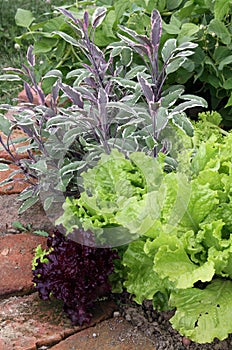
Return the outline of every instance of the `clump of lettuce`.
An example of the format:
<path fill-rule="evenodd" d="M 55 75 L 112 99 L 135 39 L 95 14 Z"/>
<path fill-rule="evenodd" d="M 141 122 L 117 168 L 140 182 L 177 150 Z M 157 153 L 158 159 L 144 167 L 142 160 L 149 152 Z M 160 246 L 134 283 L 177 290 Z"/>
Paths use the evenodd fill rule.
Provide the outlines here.
<path fill-rule="evenodd" d="M 41 247 L 37 248 L 33 269 L 33 281 L 41 299 L 50 301 L 51 297 L 63 301 L 63 309 L 71 321 L 73 325 L 81 325 L 85 323 L 90 323 L 92 316 L 90 311 L 93 306 L 95 301 L 108 295 L 111 290 L 111 285 L 109 278 L 114 269 L 114 261 L 119 258 L 116 250 L 108 249 L 100 249 L 79 244 L 72 240 L 66 239 L 60 231 L 54 230 L 53 235 L 50 235 L 47 240 L 47 250 L 42 250 Z"/>
<path fill-rule="evenodd" d="M 139 304 L 145 299 L 153 300 L 154 307 L 163 309 L 176 308 L 175 314 L 171 320 L 172 326 L 182 334 L 199 343 L 213 342 L 214 338 L 225 339 L 232 330 L 231 312 L 232 304 L 232 164 L 232 134 L 230 134 L 218 143 L 213 135 L 208 141 L 201 143 L 198 150 L 189 163 L 191 176 L 190 180 L 191 190 L 188 204 L 184 214 L 180 221 L 174 225 L 167 224 L 162 217 L 156 222 L 157 230 L 153 237 L 145 235 L 139 239 L 129 244 L 123 258 L 123 263 L 128 271 L 127 278 L 124 285 L 130 293 L 135 294 L 135 299 Z M 167 175 L 173 177 L 174 173 Z"/>
<path fill-rule="evenodd" d="M 155 159 L 138 152 L 130 155 L 128 159 L 115 149 L 110 155 L 104 155 L 94 168 L 83 174 L 85 190 L 79 199 L 68 199 L 64 206 L 64 214 L 60 221 L 69 233 L 75 228 L 91 230 L 101 242 L 109 238 L 103 234 L 110 227 L 117 238 L 113 243 L 128 243 L 122 257 L 123 275 L 125 279 L 123 284 L 127 291 L 135 296 L 135 301 L 141 304 L 146 299 L 153 300 L 154 307 L 160 309 L 177 309 L 171 320 L 172 326 L 182 334 L 199 343 L 211 342 L 216 338 L 223 340 L 232 330 L 232 325 L 230 312 L 232 307 L 232 161 L 232 133 L 220 138 L 213 135 L 207 140 L 199 143 L 197 151 L 188 152 L 189 161 L 182 160 L 190 166 L 186 174 L 179 172 L 165 173 L 162 157 Z"/>
<path fill-rule="evenodd" d="M 96 244 L 107 244 L 111 246 L 119 246 L 137 238 L 143 233 L 144 229 L 147 230 L 148 224 L 143 229 L 139 223 L 151 215 L 157 216 L 156 209 L 153 204 L 154 201 L 150 193 L 159 191 L 163 176 L 163 163 L 139 152 L 131 154 L 128 160 L 124 154 L 119 152 L 117 149 L 113 149 L 110 155 L 102 154 L 101 158 L 95 167 L 81 174 L 83 179 L 84 190 L 78 199 L 67 198 L 63 206 L 64 213 L 57 222 L 65 227 L 67 234 L 79 229 L 85 232 L 89 230 L 95 234 Z M 153 218 L 150 218 L 150 223 L 153 223 Z M 156 203 L 157 208 L 160 206 Z"/>

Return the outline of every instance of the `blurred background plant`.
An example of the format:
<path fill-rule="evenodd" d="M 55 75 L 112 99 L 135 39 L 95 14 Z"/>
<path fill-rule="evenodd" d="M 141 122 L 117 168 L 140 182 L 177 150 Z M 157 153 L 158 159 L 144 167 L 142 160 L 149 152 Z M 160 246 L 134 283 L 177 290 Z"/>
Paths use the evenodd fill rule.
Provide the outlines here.
<path fill-rule="evenodd" d="M 78 36 L 74 29 L 70 28 L 66 22 L 65 17 L 56 9 L 60 6 L 66 6 L 76 17 L 81 18 L 85 9 L 92 15 L 96 7 L 107 7 L 107 13 L 103 22 L 97 29 L 95 33 L 95 44 L 103 49 L 112 42 L 119 40 L 117 36 L 118 25 L 124 25 L 140 34 L 148 34 L 150 27 L 150 12 L 155 8 L 160 12 L 163 22 L 163 33 L 161 41 L 160 50 L 167 39 L 176 38 L 179 45 L 183 42 L 190 41 L 199 44 L 196 52 L 182 67 L 169 76 L 166 82 L 166 86 L 176 83 L 185 85 L 186 92 L 192 92 L 206 99 L 211 110 L 217 110 L 222 116 L 223 120 L 222 125 L 228 130 L 232 125 L 232 114 L 231 110 L 232 100 L 232 46 L 231 41 L 232 35 L 231 16 L 232 0 L 216 0 L 212 1 L 206 0 L 131 0 L 127 1 L 121 0 L 57 1 L 17 1 L 17 3 L 1 0 L 2 32 L 2 57 L 1 67 L 8 65 L 19 66 L 19 61 L 23 62 L 22 54 L 31 43 L 34 47 L 34 52 L 39 63 L 37 69 L 37 75 L 42 76 L 51 69 L 59 69 L 65 77 L 69 70 L 80 68 L 84 58 L 81 52 L 73 48 L 72 43 L 53 32 L 61 31 L 73 37 Z M 12 91 L 5 83 L 1 83 L 0 90 L 1 96 L 8 96 L 8 89 L 12 97 Z M 48 93 L 54 81 L 47 79 L 43 82 L 43 90 Z M 197 120 L 198 109 L 189 116 Z M 15 85 L 11 84 L 14 92 Z"/>
<path fill-rule="evenodd" d="M 55 9 L 57 6 L 73 4 L 74 0 L 19 0 L 15 1 L 7 0 L 0 0 L 0 40 L 1 44 L 0 51 L 0 70 L 5 67 L 11 66 L 14 67 L 21 67 L 22 62 L 25 61 L 25 55 L 30 41 L 22 41 L 20 45 L 14 41 L 16 37 L 21 35 L 28 30 L 24 27 L 17 25 L 15 17 L 18 9 L 22 9 L 25 11 L 30 11 L 32 18 L 36 19 L 37 22 L 47 21 L 51 18 L 55 16 Z M 12 98 L 17 96 L 17 93 L 22 86 L 14 81 L 15 82 L 11 82 L 1 82 L 0 87 L 0 100 L 6 102 L 12 102 Z M 33 37 L 29 40 L 33 41 Z"/>

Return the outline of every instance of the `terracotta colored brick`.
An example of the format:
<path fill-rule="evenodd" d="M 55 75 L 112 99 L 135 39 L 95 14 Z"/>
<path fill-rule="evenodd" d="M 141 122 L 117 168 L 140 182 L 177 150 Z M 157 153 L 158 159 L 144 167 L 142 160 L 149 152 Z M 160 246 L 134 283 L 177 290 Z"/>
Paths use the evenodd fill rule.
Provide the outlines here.
<path fill-rule="evenodd" d="M 34 350 L 44 346 L 52 346 L 58 342 L 62 343 L 62 339 L 77 332 L 79 332 L 89 326 L 86 325 L 81 327 L 77 326 L 75 327 L 71 326 L 70 320 L 62 313 L 62 303 L 56 300 L 48 301 L 43 301 L 39 298 L 37 292 L 30 295 L 22 297 L 12 297 L 7 300 L 0 302 L 0 350 Z M 112 314 L 116 307 L 114 303 L 106 301 L 101 301 L 103 302 L 96 303 L 93 309 L 93 318 L 90 327 L 112 316 Z"/>
<path fill-rule="evenodd" d="M 29 184 L 26 182 L 24 177 L 22 173 L 20 174 L 16 174 L 14 177 L 15 181 L 9 183 L 4 185 L 5 186 L 0 186 L 0 195 L 3 194 L 10 194 L 19 193 L 23 191 Z M 25 142 L 20 142 L 10 146 L 10 150 L 14 156 L 18 159 L 28 158 L 28 156 L 27 152 L 19 153 L 17 151 L 18 148 L 24 146 L 28 145 L 29 141 L 23 141 Z M 10 169 L 5 171 L 1 171 L 0 174 L 0 182 L 1 182 L 8 178 L 11 173 L 16 170 L 20 170 L 18 169 L 20 168 L 13 164 L 9 165 Z M 6 161 L 12 161 L 12 157 L 9 154 L 3 147 L 0 143 L 0 159 L 4 159 Z M 18 129 L 15 129 L 12 133 L 11 137 L 15 140 L 26 136 L 26 134 L 22 131 Z M 0 136 L 5 144 L 7 141 L 7 137 L 0 131 Z"/>
<path fill-rule="evenodd" d="M 12 155 L 17 156 L 18 159 L 28 158 L 28 154 L 27 152 L 19 153 L 17 152 L 17 148 L 25 146 L 29 144 L 29 141 L 25 140 L 20 142 L 14 143 L 14 145 L 10 145 L 10 151 L 14 154 Z M 11 139 L 15 141 L 19 140 L 22 138 L 27 138 L 27 136 L 23 131 L 19 129 L 15 129 L 12 133 L 11 135 Z M 12 158 L 9 154 L 0 143 L 0 159 L 3 158 L 7 160 L 12 160 Z M 7 140 L 6 134 L 5 136 L 2 131 L 0 131 L 0 135 L 4 143 L 6 144 Z"/>
<path fill-rule="evenodd" d="M 15 181 L 10 182 L 2 186 L 0 186 L 0 195 L 11 194 L 16 194 L 21 193 L 24 189 L 28 187 L 29 185 L 25 180 L 23 174 L 19 173 L 17 174 L 15 174 L 14 177 Z M 4 171 L 0 171 L 0 182 L 1 182 L 7 179 L 10 175 L 10 174 L 16 170 L 20 170 L 19 169 L 16 165 L 10 164 L 9 167 L 11 169 Z"/>
<path fill-rule="evenodd" d="M 8 235 L 4 237 L 1 237 L 0 244 L 0 298 L 7 295 L 15 295 L 20 294 L 27 293 L 33 290 L 32 275 L 31 265 L 34 254 L 34 250 L 40 243 L 45 249 L 46 245 L 46 238 L 28 233 L 20 234 Z"/>
<path fill-rule="evenodd" d="M 65 340 L 62 341 L 58 344 L 50 348 L 50 350 L 100 350 L 98 349 L 105 350 L 155 350 L 154 344 L 146 337 L 124 319 L 120 317 L 107 320 L 98 324 L 94 327 L 86 329 L 78 333 L 71 336 Z"/>

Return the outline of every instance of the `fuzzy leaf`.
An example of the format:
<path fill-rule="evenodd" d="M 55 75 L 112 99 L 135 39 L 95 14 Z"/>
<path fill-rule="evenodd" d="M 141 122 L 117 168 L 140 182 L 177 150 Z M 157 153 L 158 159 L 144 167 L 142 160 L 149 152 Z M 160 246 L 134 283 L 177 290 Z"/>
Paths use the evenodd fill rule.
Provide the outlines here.
<path fill-rule="evenodd" d="M 73 88 L 68 85 L 64 84 L 60 84 L 60 87 L 63 92 L 70 98 L 72 102 L 80 108 L 82 109 L 84 105 L 83 102 L 81 94 Z"/>
<path fill-rule="evenodd" d="M 4 75 L 0 75 L 0 81 L 18 81 L 22 80 L 19 76 L 11 74 L 2 74 Z"/>
<path fill-rule="evenodd" d="M 62 79 L 62 75 L 63 76 L 61 71 L 57 69 L 54 69 L 46 73 L 43 77 L 43 79 L 53 77 Z"/>
<path fill-rule="evenodd" d="M 173 124 L 177 126 L 182 130 L 189 136 L 192 137 L 194 133 L 194 129 L 192 124 L 185 114 L 186 113 L 174 113 L 176 114 L 172 114 L 171 117 Z"/>
<path fill-rule="evenodd" d="M 130 36 L 135 40 L 135 42 L 131 41 L 132 43 L 136 43 L 136 42 L 148 48 L 148 51 L 151 47 L 151 45 L 150 41 L 147 36 L 141 35 L 140 35 L 136 32 L 135 31 L 121 25 L 119 25 L 119 28 Z"/>
<path fill-rule="evenodd" d="M 161 53 L 163 61 L 166 62 L 169 60 L 176 48 L 176 39 L 168 39 L 165 43 L 162 49 Z"/>
<path fill-rule="evenodd" d="M 138 73 L 143 73 L 146 69 L 146 67 L 145 67 L 141 65 L 142 66 L 136 66 L 131 69 L 131 70 L 126 73 L 125 78 L 130 79 L 132 79 L 136 77 Z"/>
<path fill-rule="evenodd" d="M 7 118 L 1 114 L 0 115 L 0 128 L 3 133 L 7 136 L 9 136 L 11 132 L 11 123 L 8 118 Z"/>
<path fill-rule="evenodd" d="M 7 164 L 1 163 L 0 164 L 0 172 L 3 171 L 9 170 L 9 166 Z"/>
<path fill-rule="evenodd" d="M 32 68 L 35 64 L 35 55 L 33 53 L 33 47 L 34 46 L 30 45 L 27 51 L 27 58 L 28 62 Z"/>
<path fill-rule="evenodd" d="M 60 31 L 54 31 L 53 34 L 56 34 L 62 38 L 67 42 L 72 45 L 78 47 L 80 47 L 80 45 L 78 41 L 73 38 L 73 37 L 69 35 L 64 32 Z"/>
<path fill-rule="evenodd" d="M 89 24 L 89 15 L 87 11 L 84 12 L 83 21 L 83 28 L 86 32 L 88 30 Z"/>
<path fill-rule="evenodd" d="M 19 214 L 21 214 L 31 207 L 32 206 L 39 201 L 39 197 L 38 196 L 34 196 L 36 197 L 33 197 L 26 199 L 20 207 L 18 211 Z"/>
<path fill-rule="evenodd" d="M 64 15 L 73 21 L 75 24 L 80 23 L 80 19 L 79 21 L 78 19 L 74 17 L 72 13 L 66 9 L 61 7 L 62 8 L 58 8 L 59 11 Z"/>
<path fill-rule="evenodd" d="M 152 88 L 149 82 L 140 74 L 138 74 L 138 80 L 140 84 L 145 97 L 146 98 L 148 102 L 150 102 L 154 101 L 154 96 Z"/>
<path fill-rule="evenodd" d="M 133 58 L 133 52 L 130 48 L 126 48 L 122 50 L 120 54 L 120 62 L 123 66 L 128 67 L 131 65 Z"/>
<path fill-rule="evenodd" d="M 32 94 L 30 85 L 26 82 L 24 82 L 24 87 L 26 94 L 27 97 L 30 103 L 33 103 L 33 94 Z"/>
<path fill-rule="evenodd" d="M 205 99 L 198 96 L 187 94 L 183 95 L 181 95 L 180 99 L 186 100 L 186 102 L 181 103 L 172 110 L 172 112 L 173 114 L 185 111 L 186 109 L 196 107 L 196 106 L 200 106 L 206 108 L 207 108 L 207 103 Z"/>
<path fill-rule="evenodd" d="M 180 97 L 184 91 L 184 88 L 182 87 L 178 87 L 178 85 L 174 91 L 165 91 L 165 95 L 163 97 L 162 95 L 161 103 L 162 107 L 169 108 L 173 105 L 175 104 L 175 103 Z"/>
<path fill-rule="evenodd" d="M 162 33 L 162 20 L 160 14 L 157 10 L 153 10 L 152 14 L 151 15 L 151 35 L 150 39 L 153 47 L 154 52 L 158 53 L 157 52 L 159 47 L 161 35 Z"/>
<path fill-rule="evenodd" d="M 107 9 L 104 7 L 97 7 L 92 17 L 92 25 L 95 29 L 96 28 L 101 25 L 101 24 L 105 17 L 107 12 Z"/>
<path fill-rule="evenodd" d="M 59 173 L 62 179 L 66 174 L 71 173 L 72 173 L 81 169 L 85 166 L 86 163 L 83 161 L 73 161 L 73 162 L 66 165 L 61 168 Z"/>
<path fill-rule="evenodd" d="M 187 58 L 185 57 L 179 57 L 175 58 L 167 65 L 166 70 L 166 74 L 168 75 L 178 70 L 185 62 Z"/>
<path fill-rule="evenodd" d="M 137 83 L 132 80 L 126 79 L 119 77 L 114 77 L 116 78 L 112 78 L 111 81 L 113 81 L 117 83 L 119 85 L 125 88 L 131 89 L 135 89 L 137 87 Z"/>

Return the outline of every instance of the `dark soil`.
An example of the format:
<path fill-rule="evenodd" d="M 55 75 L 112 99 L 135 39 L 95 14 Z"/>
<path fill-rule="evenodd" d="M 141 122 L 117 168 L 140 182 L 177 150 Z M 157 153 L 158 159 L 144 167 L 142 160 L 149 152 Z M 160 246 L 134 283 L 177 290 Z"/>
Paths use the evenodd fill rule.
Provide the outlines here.
<path fill-rule="evenodd" d="M 173 311 L 165 312 L 158 312 L 153 309 L 151 301 L 144 301 L 143 305 L 139 305 L 132 300 L 131 296 L 126 293 L 118 296 L 116 301 L 119 303 L 121 315 L 140 331 L 142 331 L 155 345 L 155 350 L 232 350 L 232 334 L 226 339 L 222 341 L 216 340 L 212 343 L 200 344 L 193 342 L 186 338 L 181 336 L 178 332 L 173 329 L 169 319 L 173 316 L 174 312 Z"/>

